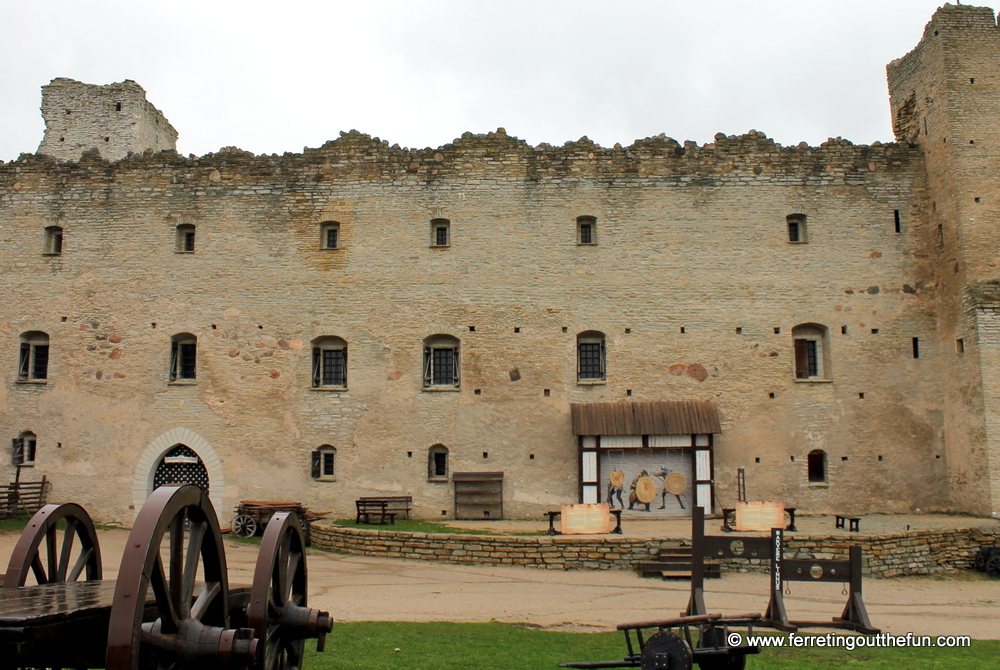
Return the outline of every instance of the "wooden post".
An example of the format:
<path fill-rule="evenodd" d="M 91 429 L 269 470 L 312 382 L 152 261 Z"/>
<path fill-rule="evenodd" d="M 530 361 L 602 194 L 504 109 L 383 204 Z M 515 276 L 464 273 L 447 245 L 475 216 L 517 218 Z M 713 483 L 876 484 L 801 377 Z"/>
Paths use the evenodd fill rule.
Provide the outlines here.
<path fill-rule="evenodd" d="M 689 602 L 684 616 L 706 615 L 708 613 L 704 601 L 704 566 L 705 552 L 704 529 L 704 507 L 696 506 L 692 511 L 691 579 L 691 588 Z"/>
<path fill-rule="evenodd" d="M 764 617 L 770 625 L 778 630 L 790 632 L 798 629 L 789 623 L 783 599 L 783 578 L 782 574 L 783 544 L 783 530 L 779 528 L 773 528 L 771 534 L 770 600 Z"/>

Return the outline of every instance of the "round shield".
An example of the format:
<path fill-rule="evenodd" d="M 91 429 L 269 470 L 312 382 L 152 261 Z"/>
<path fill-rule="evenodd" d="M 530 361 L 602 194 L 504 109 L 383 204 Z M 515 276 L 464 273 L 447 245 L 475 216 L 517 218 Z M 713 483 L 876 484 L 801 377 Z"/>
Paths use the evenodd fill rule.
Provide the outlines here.
<path fill-rule="evenodd" d="M 639 501 L 644 504 L 650 503 L 655 499 L 657 491 L 657 487 L 655 482 L 652 477 L 647 476 L 639 478 L 636 487 L 636 496 Z"/>
<path fill-rule="evenodd" d="M 664 482 L 664 487 L 667 492 L 673 495 L 680 495 L 686 488 L 686 478 L 680 473 L 675 471 L 670 473 L 666 478 Z"/>
<path fill-rule="evenodd" d="M 622 487 L 624 482 L 625 474 L 621 471 L 617 470 L 610 473 L 609 479 L 611 484 L 616 487 Z"/>

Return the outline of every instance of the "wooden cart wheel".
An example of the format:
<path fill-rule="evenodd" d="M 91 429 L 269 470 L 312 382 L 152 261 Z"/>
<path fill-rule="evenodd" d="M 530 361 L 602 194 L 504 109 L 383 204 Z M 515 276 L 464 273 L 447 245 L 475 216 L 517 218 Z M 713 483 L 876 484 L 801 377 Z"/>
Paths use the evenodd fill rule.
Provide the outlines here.
<path fill-rule="evenodd" d="M 80 505 L 70 503 L 59 505 L 53 504 L 47 505 L 34 514 L 22 533 L 9 561 L 3 583 L 4 590 L 25 586 L 29 576 L 33 576 L 35 583 L 40 584 L 77 581 L 81 576 L 87 580 L 102 580 L 102 564 L 99 543 L 93 523 L 87 512 Z"/>
<path fill-rule="evenodd" d="M 660 631 L 649 638 L 643 647 L 641 658 L 641 670 L 691 670 L 693 666 L 693 655 L 690 647 L 685 639 L 669 631 Z"/>
<path fill-rule="evenodd" d="M 1000 579 L 1000 554 L 995 554 L 987 560 L 984 571 L 991 577 Z"/>
<path fill-rule="evenodd" d="M 243 538 L 253 537 L 257 531 L 257 523 L 251 516 L 242 514 L 235 517 L 232 523 L 232 532 L 237 536 Z"/>
<path fill-rule="evenodd" d="M 975 558 L 975 568 L 984 573 L 988 559 L 993 555 L 995 548 L 991 546 L 981 546 Z M 1000 553 L 999 549 L 997 553 Z"/>
<path fill-rule="evenodd" d="M 147 500 L 138 514 L 122 557 L 110 616 L 105 667 L 111 670 L 165 669 L 195 666 L 241 668 L 253 663 L 257 645 L 251 629 L 228 629 L 229 593 L 225 555 L 218 519 L 207 494 L 198 485 L 159 487 Z"/>
<path fill-rule="evenodd" d="M 257 668 L 264 670 L 289 670 L 302 667 L 305 638 L 318 638 L 317 651 L 323 651 L 326 634 L 332 630 L 332 620 L 329 613 L 307 607 L 307 574 L 304 533 L 298 515 L 294 512 L 278 512 L 273 515 L 266 525 L 256 565 L 247 616 L 249 625 L 263 648 L 260 655 L 261 663 Z"/>

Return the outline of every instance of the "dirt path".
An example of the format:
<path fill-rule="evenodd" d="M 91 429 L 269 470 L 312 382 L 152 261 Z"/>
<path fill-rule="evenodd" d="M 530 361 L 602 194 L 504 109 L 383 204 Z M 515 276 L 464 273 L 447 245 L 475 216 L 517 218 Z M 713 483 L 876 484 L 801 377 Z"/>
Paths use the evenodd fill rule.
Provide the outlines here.
<path fill-rule="evenodd" d="M 644 579 L 625 571 L 559 571 L 528 568 L 465 565 L 341 555 L 318 551 L 309 551 L 310 605 L 329 610 L 336 620 L 489 621 L 524 623 L 564 630 L 606 630 L 624 622 L 676 616 L 687 604 L 688 583 Z M 965 575 L 958 577 L 915 577 L 866 581 L 864 598 L 873 624 L 892 634 L 969 635 L 977 639 L 999 639 L 1000 581 Z M 767 606 L 767 576 L 760 574 L 728 574 L 721 579 L 707 581 L 705 598 L 709 611 L 729 613 L 762 612 Z M 794 583 L 785 601 L 791 619 L 827 620 L 841 613 L 845 599 L 838 584 Z M 231 583 L 250 583 L 258 546 L 227 540 L 226 549 Z M 114 579 L 128 531 L 102 530 L 100 536 L 106 579 Z M 0 535 L 0 561 L 5 562 L 17 540 L 17 535 Z"/>

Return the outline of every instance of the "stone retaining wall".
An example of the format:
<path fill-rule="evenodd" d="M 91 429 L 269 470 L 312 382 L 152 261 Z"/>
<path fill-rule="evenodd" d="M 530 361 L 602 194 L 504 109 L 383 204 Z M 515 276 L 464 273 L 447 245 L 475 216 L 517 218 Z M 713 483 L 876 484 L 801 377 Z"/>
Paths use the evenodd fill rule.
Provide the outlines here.
<path fill-rule="evenodd" d="M 633 569 L 639 561 L 650 561 L 662 547 L 688 546 L 687 540 L 596 536 L 509 536 L 417 533 L 317 525 L 312 528 L 312 541 L 316 547 L 350 554 L 499 565 L 519 565 L 550 569 Z M 786 558 L 847 559 L 849 545 L 863 545 L 865 575 L 879 577 L 934 574 L 953 569 L 972 569 L 975 553 L 982 544 L 999 544 L 998 532 L 977 528 L 912 531 L 882 534 L 834 535 L 786 535 Z M 723 560 L 724 568 L 745 571 L 763 571 L 767 569 L 767 560 Z"/>

